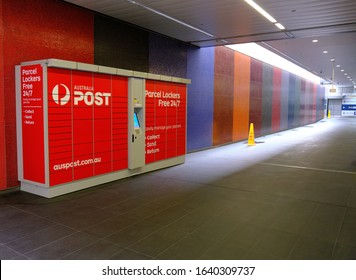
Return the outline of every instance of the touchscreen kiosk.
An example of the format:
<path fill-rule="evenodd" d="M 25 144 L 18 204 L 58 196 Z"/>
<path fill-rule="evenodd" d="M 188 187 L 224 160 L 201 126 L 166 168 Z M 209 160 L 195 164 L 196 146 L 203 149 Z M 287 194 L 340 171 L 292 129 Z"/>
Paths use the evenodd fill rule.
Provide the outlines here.
<path fill-rule="evenodd" d="M 134 112 L 134 128 L 135 130 L 140 129 L 140 124 L 137 114 L 137 112 Z"/>

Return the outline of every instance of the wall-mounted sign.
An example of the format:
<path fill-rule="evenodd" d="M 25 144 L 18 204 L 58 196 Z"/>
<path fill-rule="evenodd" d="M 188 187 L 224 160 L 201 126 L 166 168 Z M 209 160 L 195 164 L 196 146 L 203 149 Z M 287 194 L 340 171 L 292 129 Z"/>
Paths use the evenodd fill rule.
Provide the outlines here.
<path fill-rule="evenodd" d="M 162 81 L 146 80 L 146 163 L 149 163 L 185 154 L 186 146 L 185 140 L 186 122 L 186 85 L 175 83 Z"/>
<path fill-rule="evenodd" d="M 355 116 L 356 118 L 356 97 L 352 98 L 351 97 L 349 98 L 344 98 L 342 101 L 342 109 L 341 107 L 342 113 L 341 111 L 342 116 Z"/>
<path fill-rule="evenodd" d="M 43 68 L 40 64 L 38 64 L 27 66 L 22 66 L 20 70 L 21 87 L 22 133 L 23 172 L 24 179 L 37 182 L 44 184 L 45 182 L 45 170 L 44 147 L 44 124 L 43 120 L 44 112 L 43 89 Z"/>

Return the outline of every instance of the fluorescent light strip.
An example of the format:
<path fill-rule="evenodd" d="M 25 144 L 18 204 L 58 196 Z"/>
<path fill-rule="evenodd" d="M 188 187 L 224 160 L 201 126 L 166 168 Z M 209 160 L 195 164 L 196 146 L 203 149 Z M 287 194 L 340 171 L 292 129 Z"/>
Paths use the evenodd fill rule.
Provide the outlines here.
<path fill-rule="evenodd" d="M 126 0 L 129 2 L 135 5 L 137 5 L 149 11 L 175 22 L 191 29 L 197 31 L 206 35 L 212 38 L 216 38 L 216 36 L 205 31 L 188 24 L 172 17 L 161 12 L 150 7 L 133 0 Z"/>
<path fill-rule="evenodd" d="M 281 24 L 279 23 L 275 23 L 275 26 L 279 28 L 280 30 L 284 30 L 286 28 Z"/>
<path fill-rule="evenodd" d="M 253 1 L 251 0 L 245 0 L 246 4 L 247 3 L 257 11 L 271 22 L 273 23 L 277 23 L 277 20 L 273 18 L 273 17 L 257 4 Z"/>
<path fill-rule="evenodd" d="M 247 43 L 243 44 L 228 45 L 226 46 L 234 50 L 274 66 L 314 82 L 320 84 L 321 78 L 308 71 L 303 68 L 272 52 L 255 43 Z"/>

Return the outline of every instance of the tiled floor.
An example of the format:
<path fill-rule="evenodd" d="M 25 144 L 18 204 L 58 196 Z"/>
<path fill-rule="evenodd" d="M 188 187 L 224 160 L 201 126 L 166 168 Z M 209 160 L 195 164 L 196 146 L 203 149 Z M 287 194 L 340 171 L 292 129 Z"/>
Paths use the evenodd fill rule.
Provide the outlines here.
<path fill-rule="evenodd" d="M 111 183 L 98 187 L 52 199 L 41 198 L 31 194 L 15 191 L 0 194 L 0 259 L 356 259 L 356 119 L 351 118 L 327 119 L 315 124 L 256 139 L 257 145 L 251 148 L 242 142 L 204 151 L 188 154 L 186 164 Z"/>

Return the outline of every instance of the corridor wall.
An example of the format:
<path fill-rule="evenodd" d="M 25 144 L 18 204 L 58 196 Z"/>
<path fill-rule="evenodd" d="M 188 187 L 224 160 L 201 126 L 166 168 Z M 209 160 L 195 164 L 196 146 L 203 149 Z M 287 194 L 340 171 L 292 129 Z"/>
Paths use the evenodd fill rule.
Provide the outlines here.
<path fill-rule="evenodd" d="M 192 84 L 188 89 L 188 104 L 192 103 L 197 104 L 197 96 L 205 96 L 204 104 L 213 104 L 205 110 L 197 105 L 191 105 L 188 110 L 188 151 L 208 148 L 212 146 L 225 144 L 246 139 L 248 135 L 249 123 L 254 123 L 255 135 L 260 136 L 312 123 L 322 119 L 324 115 L 323 108 L 324 88 L 319 85 L 283 70 L 237 52 L 225 47 L 215 47 L 213 52 L 208 52 L 204 49 L 198 50 L 189 50 L 188 75 L 192 80 Z M 211 69 L 210 75 L 205 74 L 204 83 L 214 84 L 212 93 L 195 84 L 194 77 L 202 73 L 206 73 L 206 69 Z M 212 119 L 211 123 L 203 123 L 206 127 L 205 132 L 211 132 L 202 135 L 200 126 L 202 122 L 196 120 L 206 120 L 209 115 Z"/>

